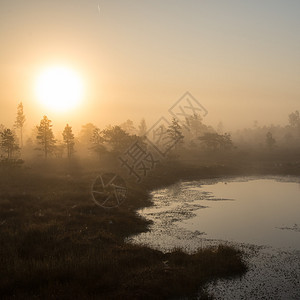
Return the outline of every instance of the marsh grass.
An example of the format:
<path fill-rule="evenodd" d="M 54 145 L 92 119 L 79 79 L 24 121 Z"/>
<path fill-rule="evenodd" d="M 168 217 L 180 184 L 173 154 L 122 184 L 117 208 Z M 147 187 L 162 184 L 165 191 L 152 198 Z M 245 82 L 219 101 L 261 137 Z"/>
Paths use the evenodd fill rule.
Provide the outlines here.
<path fill-rule="evenodd" d="M 239 250 L 223 246 L 199 250 L 196 254 L 189 255 L 178 249 L 166 254 L 143 246 L 125 244 L 124 237 L 147 230 L 149 222 L 138 217 L 135 211 L 138 207 L 150 205 L 147 190 L 158 184 L 150 175 L 148 182 L 130 189 L 126 204 L 117 209 L 105 210 L 94 205 L 90 198 L 89 190 L 92 174 L 87 171 L 68 173 L 58 173 L 43 167 L 43 173 L 39 168 L 29 169 L 23 168 L 19 169 L 0 171 L 0 299 L 163 299 L 184 296 L 192 297 L 200 293 L 204 299 L 209 298 L 201 288 L 208 280 L 225 276 L 241 276 L 247 269 Z"/>

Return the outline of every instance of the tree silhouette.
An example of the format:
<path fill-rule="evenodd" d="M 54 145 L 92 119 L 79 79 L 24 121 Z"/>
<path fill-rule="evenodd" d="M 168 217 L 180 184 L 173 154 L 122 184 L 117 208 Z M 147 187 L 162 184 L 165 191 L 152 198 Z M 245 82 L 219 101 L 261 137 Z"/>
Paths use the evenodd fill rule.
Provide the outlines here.
<path fill-rule="evenodd" d="M 17 110 L 17 115 L 15 123 L 15 128 L 20 130 L 20 143 L 21 149 L 23 146 L 23 130 L 24 124 L 26 120 L 26 118 L 23 111 L 23 105 L 21 101 L 18 105 Z"/>
<path fill-rule="evenodd" d="M 298 110 L 294 112 L 289 115 L 289 122 L 291 127 L 295 128 L 299 128 L 300 126 L 300 117 L 299 112 Z"/>
<path fill-rule="evenodd" d="M 79 142 L 84 145 L 89 147 L 91 144 L 91 140 L 93 136 L 94 131 L 97 127 L 93 124 L 92 123 L 88 123 L 84 125 L 83 124 L 81 130 L 79 134 Z"/>
<path fill-rule="evenodd" d="M 147 127 L 145 119 L 143 118 L 140 123 L 138 127 L 138 135 L 141 136 L 145 135 L 147 131 Z"/>
<path fill-rule="evenodd" d="M 106 149 L 105 145 L 104 144 L 105 140 L 103 136 L 103 132 L 98 128 L 95 128 L 93 132 L 93 135 L 91 139 L 92 147 L 91 145 L 90 150 L 94 151 L 98 156 L 100 160 L 102 154 L 105 153 Z"/>
<path fill-rule="evenodd" d="M 203 131 L 207 131 L 207 126 L 202 123 L 202 118 L 199 114 L 196 114 L 186 117 L 186 124 L 190 131 L 191 131 L 191 135 L 194 137 L 198 137 Z"/>
<path fill-rule="evenodd" d="M 182 133 L 182 129 L 177 119 L 173 118 L 172 121 L 167 130 L 167 134 L 171 145 L 175 145 L 175 150 L 178 146 L 178 145 L 183 143 L 184 136 Z"/>
<path fill-rule="evenodd" d="M 219 134 L 215 133 L 205 133 L 204 135 L 199 137 L 200 142 L 208 149 L 213 151 L 217 150 L 220 146 L 220 143 Z"/>
<path fill-rule="evenodd" d="M 1 140 L 0 142 L 0 146 L 3 152 L 7 154 L 6 155 L 7 159 L 8 159 L 12 158 L 13 152 L 14 152 L 20 149 L 16 141 L 13 131 L 12 131 L 9 129 L 4 129 L 0 134 Z"/>
<path fill-rule="evenodd" d="M 126 132 L 126 133 L 131 134 L 131 135 L 136 133 L 136 128 L 135 130 L 134 124 L 132 120 L 128 119 L 128 120 L 120 125 L 120 128 Z"/>
<path fill-rule="evenodd" d="M 201 115 L 195 113 L 195 114 L 189 116 L 185 118 L 185 123 L 186 126 L 183 128 L 184 132 L 185 139 L 186 141 L 190 140 L 193 144 L 195 144 L 193 140 L 198 139 L 199 136 L 201 136 L 207 132 L 211 131 L 211 129 L 201 121 L 203 120 L 201 116 Z"/>
<path fill-rule="evenodd" d="M 300 115 L 298 110 L 296 110 L 296 111 L 290 114 L 289 117 L 289 121 L 291 128 L 293 128 L 295 131 L 296 135 L 300 136 Z"/>
<path fill-rule="evenodd" d="M 103 137 L 105 141 L 105 142 L 108 146 L 109 150 L 114 153 L 119 153 L 124 151 L 136 140 L 136 136 L 134 135 L 130 135 L 118 126 L 114 126 L 111 128 L 103 130 Z"/>
<path fill-rule="evenodd" d="M 47 118 L 47 116 L 44 116 L 42 120 L 40 121 L 40 125 L 36 127 L 38 132 L 36 137 L 37 141 L 37 143 L 41 145 L 43 148 L 38 150 L 43 150 L 45 159 L 47 159 L 48 155 L 52 153 L 54 149 L 55 145 L 55 141 L 52 129 L 52 121 Z"/>
<path fill-rule="evenodd" d="M 205 133 L 203 136 L 199 137 L 199 139 L 203 145 L 205 145 L 206 148 L 213 151 L 224 149 L 231 149 L 233 148 L 233 144 L 231 139 L 231 135 L 228 133 L 226 133 L 223 135 L 216 133 Z"/>
<path fill-rule="evenodd" d="M 74 143 L 75 145 L 74 139 L 74 135 L 72 131 L 72 127 L 67 124 L 64 129 L 63 134 L 62 132 L 63 137 L 63 141 L 67 150 L 67 157 L 70 159 L 72 156 L 74 152 Z"/>

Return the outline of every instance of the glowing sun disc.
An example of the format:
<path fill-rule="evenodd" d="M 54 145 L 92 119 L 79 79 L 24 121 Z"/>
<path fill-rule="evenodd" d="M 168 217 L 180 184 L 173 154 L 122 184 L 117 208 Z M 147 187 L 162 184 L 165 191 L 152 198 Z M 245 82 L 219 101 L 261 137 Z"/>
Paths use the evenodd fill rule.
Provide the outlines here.
<path fill-rule="evenodd" d="M 83 96 L 83 84 L 81 79 L 79 75 L 74 71 L 68 68 L 58 66 L 60 67 L 52 67 L 45 70 L 40 74 L 37 80 L 36 85 L 36 94 L 39 101 L 48 108 L 57 111 L 66 111 L 74 108 L 78 106 Z"/>

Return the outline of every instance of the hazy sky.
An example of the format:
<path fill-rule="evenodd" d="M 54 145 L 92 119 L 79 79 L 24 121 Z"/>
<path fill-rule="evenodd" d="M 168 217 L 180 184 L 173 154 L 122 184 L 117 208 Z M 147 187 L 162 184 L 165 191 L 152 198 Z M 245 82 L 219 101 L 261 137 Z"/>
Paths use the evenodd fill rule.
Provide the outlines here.
<path fill-rule="evenodd" d="M 254 0 L 248 1 L 218 0 L 179 1 L 175 0 L 124 0 L 120 1 L 68 0 L 0 0 L 0 36 L 1 40 L 0 57 L 0 122 L 10 127 L 15 118 L 17 102 L 23 101 L 25 112 L 31 124 L 37 124 L 45 113 L 58 127 L 68 122 L 76 128 L 81 124 L 92 122 L 100 126 L 130 119 L 137 121 L 144 117 L 151 123 L 161 116 L 168 116 L 168 108 L 188 90 L 208 111 L 205 122 L 215 125 L 221 120 L 227 129 L 236 126 L 252 126 L 254 120 L 258 120 L 259 124 L 287 123 L 287 115 L 300 107 L 300 0 Z M 82 76 L 87 90 L 80 109 L 62 114 L 47 111 L 37 100 L 34 93 L 34 87 L 37 76 L 42 69 L 52 65 L 70 66 Z"/>

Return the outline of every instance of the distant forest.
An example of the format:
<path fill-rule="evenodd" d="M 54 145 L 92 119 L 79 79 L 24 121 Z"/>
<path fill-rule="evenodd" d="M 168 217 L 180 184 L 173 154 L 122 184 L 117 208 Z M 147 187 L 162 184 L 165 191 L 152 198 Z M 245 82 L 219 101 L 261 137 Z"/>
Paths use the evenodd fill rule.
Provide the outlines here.
<path fill-rule="evenodd" d="M 76 137 L 72 130 L 72 124 L 66 124 L 60 136 L 54 136 L 52 128 L 52 122 L 47 116 L 43 116 L 40 122 L 29 132 L 23 132 L 27 117 L 22 102 L 17 106 L 15 123 L 12 129 L 0 123 L 0 161 L 2 165 L 13 164 L 23 164 L 26 160 L 47 159 L 61 159 L 88 158 L 100 160 L 104 157 L 116 157 L 121 154 L 137 140 L 146 147 L 145 138 L 148 129 L 148 125 L 145 119 L 141 119 L 139 125 L 130 120 L 117 125 L 110 125 L 105 128 L 98 128 L 95 124 L 89 123 L 83 125 L 79 133 Z M 166 134 L 170 145 L 174 145 L 168 155 L 174 157 L 185 159 L 189 157 L 199 157 L 204 153 L 217 154 L 233 153 L 246 155 L 253 152 L 270 153 L 292 151 L 300 152 L 300 119 L 299 110 L 287 115 L 287 124 L 283 126 L 276 125 L 266 126 L 261 126 L 255 121 L 253 127 L 242 129 L 232 132 L 226 132 L 221 121 L 216 128 L 205 124 L 202 117 L 196 114 L 187 117 L 184 125 L 175 119 L 171 119 L 169 127 L 161 128 Z"/>

